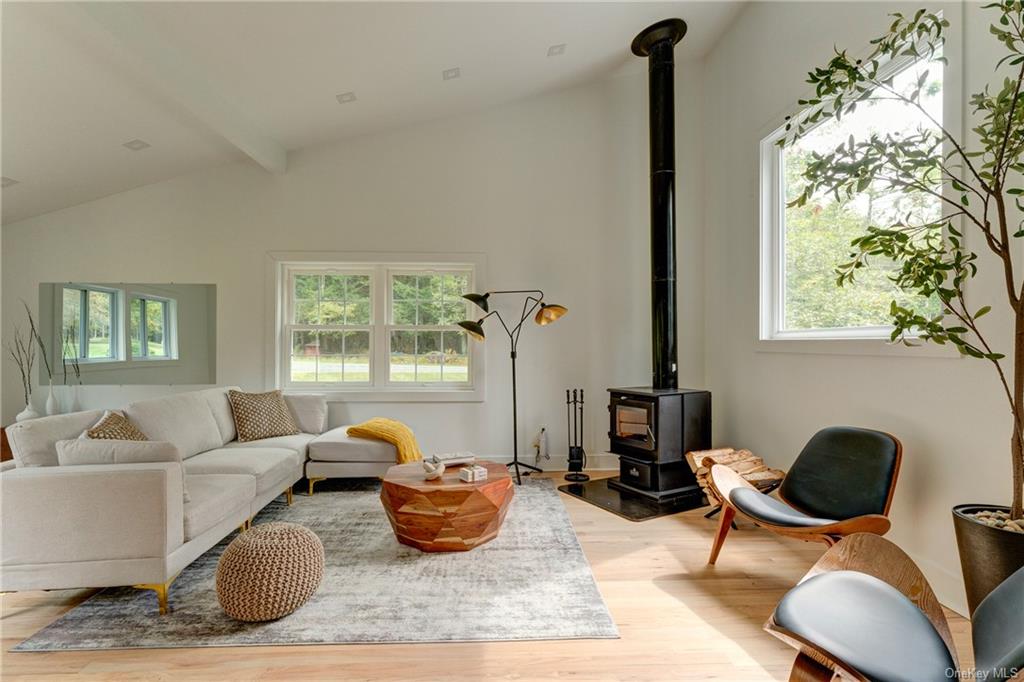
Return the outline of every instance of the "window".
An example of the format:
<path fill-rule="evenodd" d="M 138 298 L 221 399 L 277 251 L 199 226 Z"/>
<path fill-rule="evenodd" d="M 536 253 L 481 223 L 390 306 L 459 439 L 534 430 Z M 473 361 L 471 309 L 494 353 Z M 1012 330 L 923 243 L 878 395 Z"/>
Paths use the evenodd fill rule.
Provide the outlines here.
<path fill-rule="evenodd" d="M 458 322 L 469 318 L 469 303 L 461 297 L 473 289 L 475 265 L 450 263 L 373 263 L 281 264 L 282 310 L 280 385 L 286 388 L 318 387 L 361 392 L 397 392 L 466 391 L 474 388 L 474 350 Z"/>
<path fill-rule="evenodd" d="M 177 303 L 175 299 L 134 292 L 126 288 L 92 284 L 63 285 L 58 291 L 59 318 L 61 322 L 61 342 L 64 358 L 77 357 L 80 362 L 104 363 L 127 362 L 134 360 L 177 360 Z"/>
<path fill-rule="evenodd" d="M 397 383 L 444 384 L 448 383 L 465 384 L 469 382 L 469 358 L 466 333 L 457 326 L 458 322 L 467 319 L 467 302 L 461 296 L 469 291 L 469 272 L 451 272 L 447 273 L 389 273 L 391 322 L 388 327 L 389 349 L 389 381 Z"/>
<path fill-rule="evenodd" d="M 119 353 L 118 312 L 119 296 L 117 291 L 97 288 L 65 286 L 62 292 L 62 341 L 66 357 L 76 357 L 82 361 L 97 361 L 118 359 Z"/>
<path fill-rule="evenodd" d="M 176 320 L 174 300 L 139 296 L 132 296 L 129 313 L 129 336 L 131 340 L 131 357 L 141 359 L 168 359 L 174 357 L 173 342 Z"/>
<path fill-rule="evenodd" d="M 786 133 L 782 127 L 761 141 L 761 313 L 760 334 L 762 339 L 821 339 L 888 338 L 891 328 L 889 313 L 891 300 L 939 312 L 938 301 L 920 302 L 891 283 L 884 263 L 877 261 L 859 273 L 856 284 L 837 287 L 835 268 L 847 259 L 851 240 L 864 232 L 865 226 L 883 224 L 887 217 L 912 215 L 914 220 L 933 220 L 941 215 L 940 199 L 923 193 L 875 189 L 870 186 L 850 200 L 840 201 L 831 196 L 817 197 L 800 208 L 785 206 L 804 189 L 800 176 L 813 151 L 824 152 L 844 143 L 851 137 L 861 140 L 873 133 L 902 134 L 939 127 L 920 111 L 895 101 L 868 102 L 840 120 L 827 119 L 795 144 L 781 149 L 776 143 Z M 889 65 L 895 89 L 908 89 L 928 72 L 922 104 L 940 125 L 943 117 L 943 63 L 904 61 Z"/>
<path fill-rule="evenodd" d="M 340 383 L 369 385 L 371 381 L 372 294 L 370 273 L 330 271 L 326 272 L 294 272 L 291 278 L 291 322 L 288 327 L 290 346 L 289 376 L 292 383 Z"/>

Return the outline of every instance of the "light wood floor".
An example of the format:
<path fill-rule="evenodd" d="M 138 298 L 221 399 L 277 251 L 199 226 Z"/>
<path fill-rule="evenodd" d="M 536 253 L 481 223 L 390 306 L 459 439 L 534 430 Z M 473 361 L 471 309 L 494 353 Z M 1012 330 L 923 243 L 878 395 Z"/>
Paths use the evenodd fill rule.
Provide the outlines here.
<path fill-rule="evenodd" d="M 395 644 L 37 653 L 11 653 L 7 650 L 91 594 L 82 590 L 9 594 L 2 597 L 0 677 L 5 681 L 19 679 L 55 680 L 73 676 L 94 679 L 212 679 L 480 680 L 484 679 L 665 680 L 727 680 L 731 682 L 786 680 L 794 653 L 760 629 L 777 601 L 823 552 L 823 546 L 781 539 L 743 524 L 729 536 L 716 568 L 705 564 L 715 523 L 696 511 L 639 523 L 630 522 L 570 497 L 562 495 L 600 589 L 622 636 L 619 640 L 472 643 L 460 644 Z M 968 622 L 949 612 L 963 667 L 971 664 Z M 523 582 L 544 574 L 544 566 L 523 567 Z"/>

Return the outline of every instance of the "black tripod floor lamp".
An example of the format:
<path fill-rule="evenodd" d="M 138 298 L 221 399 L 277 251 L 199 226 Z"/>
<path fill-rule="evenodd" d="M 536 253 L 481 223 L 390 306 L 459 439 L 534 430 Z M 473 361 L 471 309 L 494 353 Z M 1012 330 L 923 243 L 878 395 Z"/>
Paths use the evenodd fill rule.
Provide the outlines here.
<path fill-rule="evenodd" d="M 541 473 L 541 468 L 518 461 L 517 390 L 516 367 L 518 341 L 524 324 L 532 314 L 537 325 L 544 326 L 556 321 L 569 311 L 561 305 L 545 303 L 543 291 L 537 290 L 509 290 L 487 292 L 482 294 L 472 293 L 462 296 L 484 311 L 485 315 L 477 321 L 467 320 L 458 323 L 472 338 L 483 341 L 485 337 L 483 325 L 487 318 L 494 316 L 498 319 L 510 340 L 510 354 L 512 366 L 513 430 L 513 461 L 507 465 L 515 469 L 517 483 L 521 483 L 520 467 Z M 493 295 L 515 295 L 526 294 L 520 319 L 514 326 L 510 327 L 497 310 L 490 311 L 488 300 Z"/>

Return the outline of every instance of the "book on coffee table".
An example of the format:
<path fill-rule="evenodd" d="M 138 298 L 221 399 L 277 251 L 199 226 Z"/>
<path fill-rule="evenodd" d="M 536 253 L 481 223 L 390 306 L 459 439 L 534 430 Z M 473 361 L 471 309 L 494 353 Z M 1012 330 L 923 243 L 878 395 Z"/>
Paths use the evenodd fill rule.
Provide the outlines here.
<path fill-rule="evenodd" d="M 432 462 L 444 464 L 447 469 L 455 466 L 475 463 L 476 457 L 474 453 L 468 452 L 456 452 L 454 453 L 442 453 L 434 454 L 431 458 Z"/>

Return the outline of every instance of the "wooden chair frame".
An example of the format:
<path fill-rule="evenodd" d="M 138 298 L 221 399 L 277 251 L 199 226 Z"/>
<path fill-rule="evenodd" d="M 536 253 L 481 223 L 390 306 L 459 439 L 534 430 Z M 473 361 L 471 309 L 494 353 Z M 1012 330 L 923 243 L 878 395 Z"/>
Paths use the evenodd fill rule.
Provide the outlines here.
<path fill-rule="evenodd" d="M 891 526 L 888 516 L 894 495 L 902 460 L 902 443 L 894 436 L 887 434 L 894 441 L 896 448 L 893 471 L 886 500 L 882 514 L 868 514 L 822 526 L 802 527 L 776 525 L 752 517 L 737 509 L 730 501 L 729 493 L 738 488 L 747 488 L 762 494 L 738 473 L 726 465 L 716 464 L 708 457 L 702 464 L 710 469 L 709 484 L 722 503 L 720 522 L 713 543 L 708 563 L 714 566 L 734 520 L 737 515 L 763 528 L 782 536 L 794 538 L 809 542 L 821 542 L 831 547 L 844 537 L 857 533 L 869 533 L 881 536 L 887 533 Z M 784 498 L 780 487 L 779 498 L 789 506 L 803 513 L 809 513 Z"/>
<path fill-rule="evenodd" d="M 829 549 L 799 582 L 820 574 L 832 571 L 849 570 L 871 575 L 887 583 L 901 592 L 919 608 L 932 624 L 948 648 L 955 665 L 959 666 L 954 642 L 942 608 L 927 580 L 911 559 L 896 545 L 873 533 L 856 533 L 843 539 Z M 800 637 L 777 623 L 774 612 L 763 627 L 766 631 L 799 651 L 790 674 L 790 682 L 824 682 L 832 680 L 834 675 L 839 674 L 844 678 L 866 682 L 866 678 L 854 668 L 826 650 Z"/>

